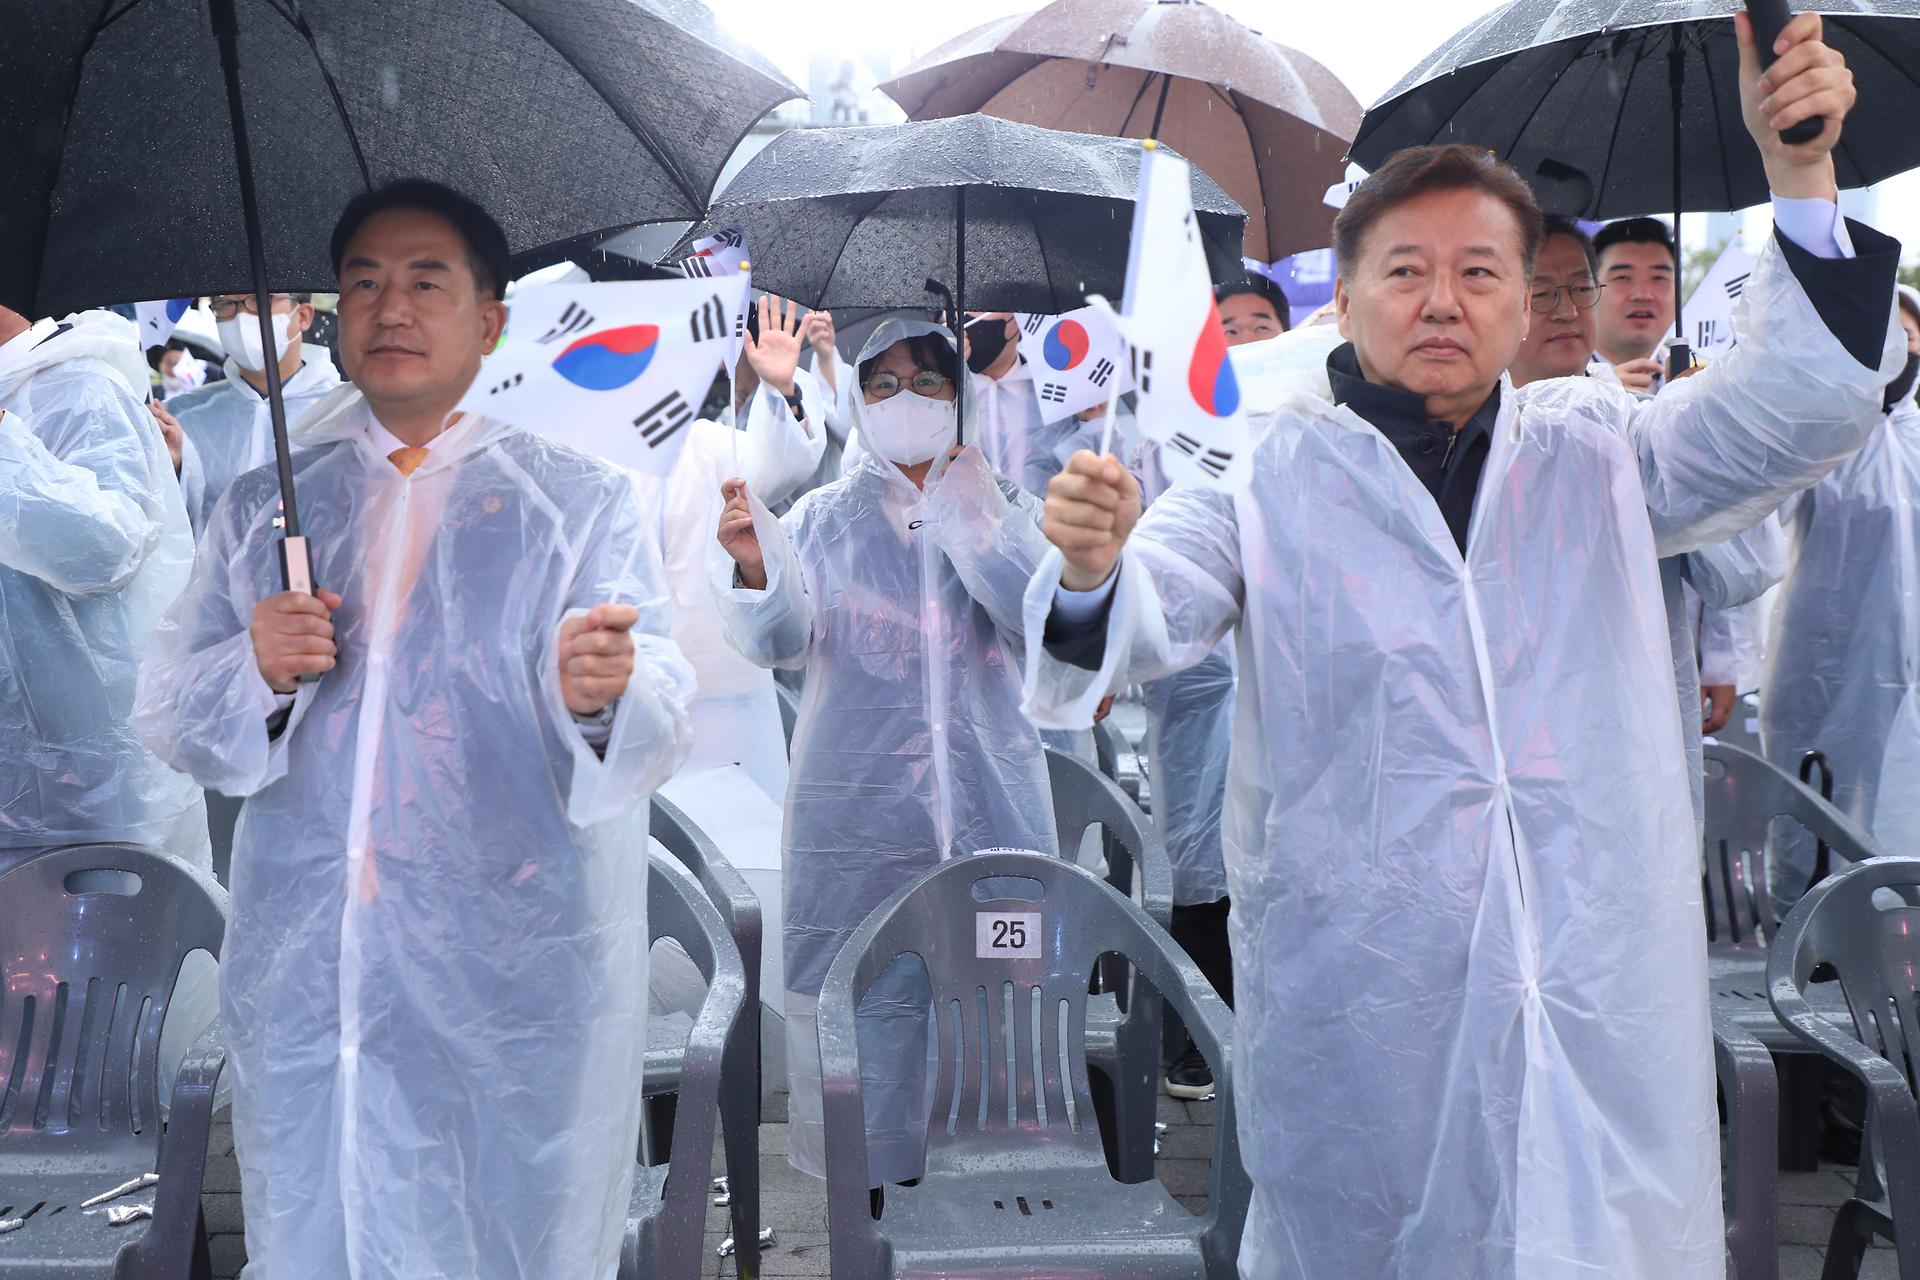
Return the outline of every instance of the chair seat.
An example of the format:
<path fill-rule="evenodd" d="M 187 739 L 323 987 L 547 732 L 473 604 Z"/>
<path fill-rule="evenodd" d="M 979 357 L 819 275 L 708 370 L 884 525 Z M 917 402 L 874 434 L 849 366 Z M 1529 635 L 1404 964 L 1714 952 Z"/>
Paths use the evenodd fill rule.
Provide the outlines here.
<path fill-rule="evenodd" d="M 1204 1280 L 1206 1273 L 1199 1240 L 1206 1221 L 1184 1209 L 1158 1181 L 1118 1184 L 1102 1168 L 1000 1171 L 961 1174 L 931 1174 L 917 1187 L 888 1187 L 884 1215 L 875 1226 L 892 1243 L 894 1275 L 902 1279 L 964 1274 L 971 1278 L 1089 1277 Z"/>
<path fill-rule="evenodd" d="M 1767 996 L 1767 950 L 1755 946 L 1708 950 L 1711 1003 L 1772 1053 L 1814 1053 L 1814 1048 L 1794 1034 L 1775 1016 Z M 1852 1019 L 1837 981 L 1811 984 L 1805 992 L 1810 1006 L 1851 1036 Z"/>
<path fill-rule="evenodd" d="M 0 1237 L 0 1276 L 53 1280 L 69 1277 L 109 1277 L 119 1250 L 142 1239 L 149 1227 L 150 1219 L 115 1228 L 108 1223 L 107 1208 L 153 1204 L 158 1187 L 149 1187 L 90 1210 L 81 1210 L 81 1203 L 140 1175 L 144 1170 L 130 1169 L 122 1173 L 18 1177 L 0 1173 L 0 1218 L 27 1217 L 25 1227 Z"/>

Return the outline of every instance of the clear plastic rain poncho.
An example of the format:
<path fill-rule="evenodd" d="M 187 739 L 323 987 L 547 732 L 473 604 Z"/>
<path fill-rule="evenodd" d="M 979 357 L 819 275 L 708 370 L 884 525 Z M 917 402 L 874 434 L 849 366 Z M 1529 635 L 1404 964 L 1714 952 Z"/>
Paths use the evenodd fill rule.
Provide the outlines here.
<path fill-rule="evenodd" d="M 275 544 L 276 480 L 271 468 L 243 474 L 215 507 L 191 586 L 163 623 L 142 674 L 136 722 L 146 741 L 204 785 L 246 799 L 237 827 L 222 991 L 251 1276 L 611 1280 L 616 1269 L 634 1166 L 645 1033 L 647 797 L 686 754 L 692 673 L 671 643 L 659 565 L 648 554 L 628 476 L 499 421 L 467 415 L 433 441 L 426 461 L 406 477 L 375 447 L 359 390 L 344 386 L 299 423 L 295 467 L 318 583 L 345 597 L 335 616 L 338 667 L 299 689 L 283 731 L 269 738 L 275 699 L 256 667 L 248 627 L 255 602 L 282 590 Z M 614 600 L 638 606 L 635 672 L 599 754 L 564 706 L 557 673 L 556 632 L 569 613 Z"/>
<path fill-rule="evenodd" d="M 167 767 L 141 743 L 129 725 L 140 660 L 163 613 L 185 586 L 193 563 L 193 542 L 163 439 L 143 400 L 148 378 L 133 325 L 109 313 L 86 311 L 64 322 L 42 321 L 0 350 L 0 607 L 3 611 L 0 714 L 0 849 L 30 849 L 70 843 L 127 840 L 164 851 L 210 872 L 210 851 L 201 788 Z"/>
<path fill-rule="evenodd" d="M 1907 397 L 1882 419 L 1858 454 L 1781 508 L 1790 543 L 1790 569 L 1772 613 L 1761 714 L 1763 748 L 1774 764 L 1796 776 L 1804 753 L 1819 750 L 1832 770 L 1834 803 L 1869 830 L 1885 853 L 1908 855 L 1920 851 L 1920 511 L 1920 407 Z M 1783 916 L 1809 887 L 1817 851 L 1801 830 L 1778 824 L 1769 866 L 1775 907 Z"/>
<path fill-rule="evenodd" d="M 269 401 L 245 381 L 237 361 L 229 356 L 225 363 L 225 380 L 170 398 L 165 405 L 181 424 L 184 440 L 180 483 L 186 498 L 189 517 L 197 536 L 203 533 L 214 504 L 238 475 L 274 462 Z M 328 351 L 303 341 L 300 368 L 283 385 L 283 401 L 289 426 L 341 382 Z"/>
<path fill-rule="evenodd" d="M 936 459 L 922 491 L 867 444 L 849 476 L 808 494 L 779 522 L 758 504 L 753 513 L 769 581 L 764 592 L 734 588 L 734 563 L 715 541 L 709 564 L 729 639 L 741 653 L 762 666 L 808 669 L 794 740 L 783 852 L 791 1161 L 806 1172 L 825 1172 L 816 1011 L 825 972 L 849 934 L 890 894 L 943 859 L 997 846 L 1055 852 L 1053 813 L 1040 735 L 1021 713 L 1018 668 L 1022 593 L 1045 552 L 1038 501 L 989 469 L 978 449 L 966 448 L 950 464 Z M 924 972 L 901 964 L 879 982 L 860 1008 L 860 1051 L 870 1169 L 876 1184 L 919 1176 L 930 1097 L 925 1067 L 931 993 Z M 931 324 L 890 319 L 878 326 L 858 358 L 862 361 L 913 334 L 945 332 Z M 866 440 L 865 407 L 857 393 L 849 402 L 855 430 Z"/>
<path fill-rule="evenodd" d="M 1100 673 L 1064 664 L 1039 647 L 1061 562 L 1052 555 L 1028 592 L 1029 706 L 1044 724 L 1080 725 L 1120 678 L 1153 678 L 1197 661 L 1236 625 L 1240 683 L 1226 837 L 1237 1011 L 1235 1058 L 1243 1155 L 1254 1185 L 1240 1274 L 1258 1278 L 1724 1280 L 1725 1264 L 1700 872 L 1657 560 L 1743 530 L 1860 445 L 1898 360 L 1890 344 L 1879 372 L 1862 367 L 1828 331 L 1774 246 L 1766 248 L 1744 293 L 1741 344 L 1728 359 L 1645 405 L 1585 378 L 1505 388 L 1464 558 L 1434 503 L 1385 438 L 1330 395 L 1326 374 L 1301 361 L 1292 399 L 1266 422 L 1251 487 L 1237 495 L 1176 488 L 1144 516 L 1121 560 Z"/>

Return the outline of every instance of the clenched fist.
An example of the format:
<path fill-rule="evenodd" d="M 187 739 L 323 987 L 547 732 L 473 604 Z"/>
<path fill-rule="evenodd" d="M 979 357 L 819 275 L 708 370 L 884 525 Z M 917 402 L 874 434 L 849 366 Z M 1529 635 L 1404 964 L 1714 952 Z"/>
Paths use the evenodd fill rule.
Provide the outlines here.
<path fill-rule="evenodd" d="M 604 604 L 562 622 L 558 635 L 558 664 L 564 703 L 575 715 L 595 715 L 625 693 L 633 673 L 635 648 L 630 631 L 640 617 L 635 606 L 620 604 Z"/>
<path fill-rule="evenodd" d="M 332 613 L 342 605 L 342 596 L 323 589 L 313 595 L 288 591 L 268 597 L 255 604 L 249 629 L 258 668 L 270 689 L 279 694 L 295 693 L 299 676 L 321 674 L 334 668 L 337 656 Z"/>
<path fill-rule="evenodd" d="M 1088 450 L 1079 450 L 1049 483 L 1043 530 L 1049 541 L 1062 551 L 1066 562 L 1061 581 L 1069 590 L 1086 591 L 1102 585 L 1113 572 L 1123 546 L 1141 514 L 1141 492 L 1137 481 L 1112 453 L 1101 457 Z"/>
<path fill-rule="evenodd" d="M 750 590 L 765 590 L 767 583 L 763 554 L 754 525 L 745 481 L 735 476 L 722 485 L 722 494 L 726 501 L 717 530 L 717 537 L 724 550 L 736 561 L 739 582 Z"/>

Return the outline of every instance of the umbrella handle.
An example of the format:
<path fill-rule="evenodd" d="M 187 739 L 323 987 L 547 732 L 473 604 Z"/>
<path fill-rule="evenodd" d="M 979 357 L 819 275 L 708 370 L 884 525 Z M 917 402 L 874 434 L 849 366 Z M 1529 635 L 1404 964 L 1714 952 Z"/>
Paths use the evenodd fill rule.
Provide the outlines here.
<path fill-rule="evenodd" d="M 1777 60 L 1774 46 L 1784 28 L 1793 17 L 1786 0 L 1745 0 L 1745 6 L 1753 26 L 1757 49 L 1763 71 Z M 1780 131 L 1781 140 L 1788 145 L 1801 145 L 1812 141 L 1819 136 L 1826 124 L 1823 117 L 1813 117 Z"/>

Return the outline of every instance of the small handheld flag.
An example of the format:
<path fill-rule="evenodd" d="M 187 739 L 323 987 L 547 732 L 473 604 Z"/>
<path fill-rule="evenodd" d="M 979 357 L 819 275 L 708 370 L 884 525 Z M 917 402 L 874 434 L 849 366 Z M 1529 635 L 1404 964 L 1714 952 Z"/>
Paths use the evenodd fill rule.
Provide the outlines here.
<path fill-rule="evenodd" d="M 1239 387 L 1218 312 L 1191 201 L 1190 168 L 1184 160 L 1151 145 L 1142 154 L 1122 315 L 1112 316 L 1129 348 L 1129 366 L 1137 397 L 1137 419 L 1141 433 L 1161 444 L 1169 480 L 1229 491 L 1241 489 L 1251 480 L 1251 435 L 1242 409 Z M 1093 307 L 1113 313 L 1104 299 L 1093 297 Z"/>
<path fill-rule="evenodd" d="M 175 298 L 134 304 L 140 344 L 143 350 L 166 345 L 179 321 L 192 306 L 192 298 Z"/>
<path fill-rule="evenodd" d="M 727 353 L 732 317 L 742 307 L 748 280 L 738 274 L 730 278 L 536 286 L 519 289 L 510 297 L 508 330 L 461 401 L 459 409 L 506 420 L 624 467 L 664 476 L 672 468 L 697 406 Z"/>
<path fill-rule="evenodd" d="M 1737 237 L 1731 241 L 1688 298 L 1684 310 L 1687 333 L 1680 337 L 1690 345 L 1695 358 L 1722 359 L 1731 351 L 1737 340 L 1733 325 L 1734 309 L 1757 262 Z M 1670 329 L 1663 347 L 1675 339 Z"/>
<path fill-rule="evenodd" d="M 1123 367 L 1127 362 L 1127 348 L 1109 313 L 1092 305 L 1057 316 L 1017 314 L 1020 351 L 1032 373 L 1043 421 L 1053 422 L 1106 402 L 1111 396 L 1131 389 L 1133 383 Z"/>

